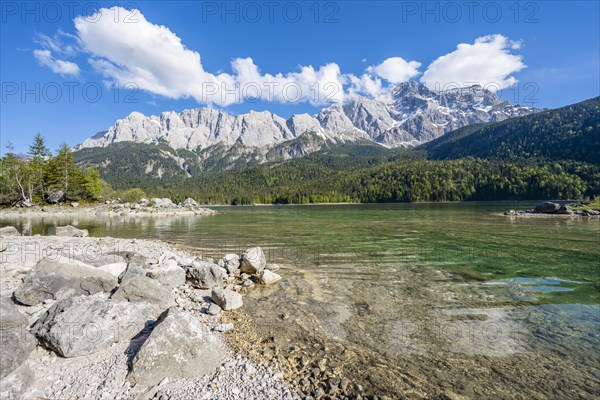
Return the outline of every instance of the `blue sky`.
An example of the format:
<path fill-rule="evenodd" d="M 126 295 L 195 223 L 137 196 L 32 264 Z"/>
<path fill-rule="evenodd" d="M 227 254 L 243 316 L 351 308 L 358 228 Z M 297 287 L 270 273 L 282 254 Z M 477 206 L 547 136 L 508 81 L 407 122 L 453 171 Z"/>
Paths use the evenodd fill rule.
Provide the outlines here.
<path fill-rule="evenodd" d="M 521 2 L 481 2 L 471 7 L 468 2 L 325 1 L 321 2 L 163 2 L 159 1 L 121 2 L 122 8 L 111 8 L 117 2 L 7 2 L 2 2 L 1 53 L 2 108 L 0 121 L 2 151 L 10 140 L 18 151 L 25 151 L 34 134 L 40 131 L 54 150 L 63 141 L 73 146 L 133 111 L 153 114 L 208 105 L 234 113 L 266 109 L 285 117 L 302 112 L 314 113 L 330 101 L 339 101 L 356 94 L 383 97 L 394 84 L 410 79 L 424 82 L 431 87 L 449 87 L 474 82 L 493 88 L 503 99 L 550 109 L 600 95 L 600 10 L 598 2 L 525 1 Z M 237 94 L 224 95 L 238 84 Z"/>

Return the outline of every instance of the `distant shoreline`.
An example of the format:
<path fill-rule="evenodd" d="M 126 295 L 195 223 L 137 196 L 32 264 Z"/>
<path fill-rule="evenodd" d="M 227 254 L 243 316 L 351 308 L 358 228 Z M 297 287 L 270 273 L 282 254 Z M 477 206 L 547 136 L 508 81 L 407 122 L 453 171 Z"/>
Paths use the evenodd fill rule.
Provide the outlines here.
<path fill-rule="evenodd" d="M 67 205 L 58 205 L 40 207 L 36 206 L 28 208 L 19 208 L 15 207 L 0 209 L 0 218 L 31 217 L 60 216 L 91 216 L 120 217 L 133 216 L 137 217 L 178 216 L 202 216 L 218 214 L 219 212 L 202 206 L 188 207 L 156 208 L 158 207 L 142 207 L 134 208 L 123 206 L 112 208 L 108 205 L 104 204 L 86 206 L 86 205 L 74 207 Z"/>
<path fill-rule="evenodd" d="M 220 204 L 205 204 L 189 207 L 182 206 L 164 207 L 157 207 L 132 203 L 86 203 L 75 206 L 68 204 L 46 205 L 37 205 L 29 207 L 10 207 L 0 208 L 0 219 L 5 218 L 57 216 L 61 217 L 66 216 L 142 217 L 167 217 L 215 215 L 220 212 L 213 208 L 251 208 L 303 206 L 315 207 L 328 206 L 394 205 L 445 204 L 457 204 L 488 203 L 509 204 L 517 202 L 525 202 L 532 203 L 543 202 L 548 200 L 469 200 L 467 201 L 441 201 L 362 203 L 350 202 L 291 204 L 277 204 L 261 203 L 242 205 Z M 523 210 L 514 211 L 513 216 L 533 217 L 546 216 L 576 217 L 579 215 L 570 215 L 529 213 Z M 561 204 L 572 203 L 576 200 L 551 200 Z"/>
<path fill-rule="evenodd" d="M 560 219 L 600 219 L 600 215 L 592 215 L 570 214 L 553 214 L 521 212 L 522 213 L 517 213 L 508 215 L 503 213 L 496 213 L 493 215 L 508 217 L 513 218 L 518 218 L 551 219 L 559 218 Z"/>

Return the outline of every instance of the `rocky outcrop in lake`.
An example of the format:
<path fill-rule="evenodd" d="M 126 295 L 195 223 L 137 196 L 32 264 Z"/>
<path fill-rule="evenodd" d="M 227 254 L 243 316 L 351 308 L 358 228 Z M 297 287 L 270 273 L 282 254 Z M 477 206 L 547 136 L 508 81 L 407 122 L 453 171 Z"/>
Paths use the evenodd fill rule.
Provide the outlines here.
<path fill-rule="evenodd" d="M 79 237 L 86 237 L 90 235 L 86 229 L 79 229 L 70 225 L 66 225 L 68 226 L 60 226 L 56 228 L 56 233 L 55 231 L 56 236 Z"/>
<path fill-rule="evenodd" d="M 600 217 L 600 208 L 592 208 L 578 209 L 574 207 L 580 207 L 587 205 L 586 203 L 572 204 L 562 204 L 547 201 L 536 206 L 535 208 L 526 210 L 509 210 L 504 212 L 504 215 L 509 216 L 530 216 L 553 217 L 553 216 L 560 217 Z"/>

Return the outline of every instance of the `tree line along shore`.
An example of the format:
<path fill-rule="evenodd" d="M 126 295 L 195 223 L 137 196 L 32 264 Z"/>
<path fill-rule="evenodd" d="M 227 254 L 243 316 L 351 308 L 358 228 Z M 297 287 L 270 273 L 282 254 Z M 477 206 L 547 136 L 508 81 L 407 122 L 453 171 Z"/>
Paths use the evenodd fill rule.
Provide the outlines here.
<path fill-rule="evenodd" d="M 27 154 L 17 154 L 10 148 L 0 160 L 0 206 L 30 207 L 34 205 L 85 203 L 95 206 L 106 202 L 139 203 L 142 199 L 157 198 L 170 198 L 176 205 L 183 204 L 189 197 L 199 204 L 212 205 L 290 204 L 467 201 L 558 199 L 592 200 L 600 191 L 600 167 L 592 163 L 564 160 L 511 159 L 505 160 L 470 157 L 458 159 L 427 159 L 419 150 L 400 150 L 390 153 L 363 147 L 336 150 L 348 153 L 349 157 L 342 157 L 334 152 L 314 154 L 280 163 L 269 163 L 222 171 L 204 171 L 192 176 L 173 179 L 159 179 L 142 174 L 143 165 L 132 166 L 118 165 L 119 160 L 110 159 L 111 167 L 119 171 L 109 173 L 106 168 L 77 163 L 77 158 L 64 143 L 54 155 L 49 151 L 42 136 L 37 134 Z"/>

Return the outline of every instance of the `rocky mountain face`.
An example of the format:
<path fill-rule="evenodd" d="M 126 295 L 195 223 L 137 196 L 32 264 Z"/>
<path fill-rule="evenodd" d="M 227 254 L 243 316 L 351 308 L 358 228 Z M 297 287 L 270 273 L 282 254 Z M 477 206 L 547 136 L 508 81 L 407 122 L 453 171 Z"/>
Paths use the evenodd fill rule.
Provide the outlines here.
<path fill-rule="evenodd" d="M 386 101 L 357 96 L 348 100 L 345 104 L 332 104 L 315 115 L 297 114 L 286 119 L 267 111 L 250 113 L 235 116 L 213 108 L 201 108 L 185 110 L 179 114 L 173 111 L 163 113 L 159 116 L 146 116 L 136 111 L 118 121 L 106 131 L 99 133 L 76 146 L 76 150 L 91 148 L 105 148 L 115 143 L 128 142 L 151 144 L 163 143 L 176 150 L 189 150 L 198 154 L 201 163 L 224 157 L 233 161 L 242 158 L 255 162 L 292 158 L 305 155 L 331 144 L 362 141 L 374 142 L 387 147 L 413 146 L 430 141 L 448 132 L 470 124 L 497 121 L 533 113 L 537 109 L 518 105 L 500 99 L 493 93 L 478 86 L 442 92 L 432 91 L 420 83 L 412 81 L 396 86 Z"/>

